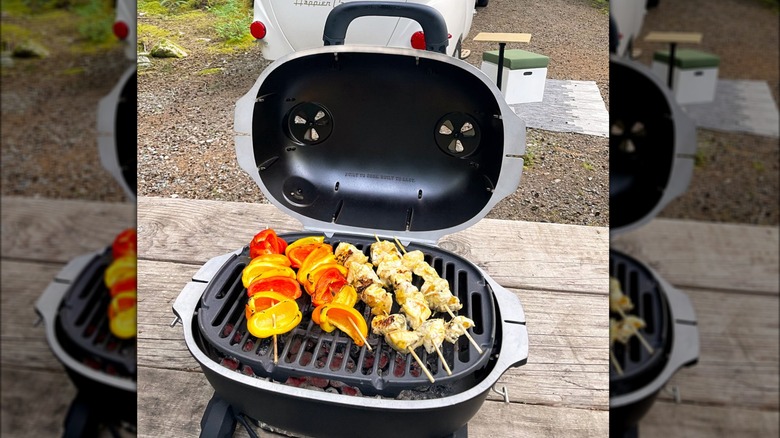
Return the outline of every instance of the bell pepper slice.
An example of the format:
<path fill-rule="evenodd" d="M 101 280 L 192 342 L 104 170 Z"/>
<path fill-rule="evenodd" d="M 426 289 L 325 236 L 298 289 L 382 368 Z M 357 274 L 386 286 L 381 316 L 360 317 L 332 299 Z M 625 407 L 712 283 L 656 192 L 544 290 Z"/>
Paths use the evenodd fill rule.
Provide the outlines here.
<path fill-rule="evenodd" d="M 108 308 L 108 315 L 109 319 L 113 319 L 120 313 L 137 306 L 137 294 L 134 290 L 120 293 L 113 297 L 110 302 Z"/>
<path fill-rule="evenodd" d="M 299 324 L 302 319 L 302 315 L 297 304 L 294 300 L 286 299 L 275 304 L 268 308 L 253 314 L 247 322 L 247 328 L 251 334 L 259 338 L 266 338 L 275 335 L 287 333 Z"/>
<path fill-rule="evenodd" d="M 257 263 L 253 265 L 251 263 L 245 267 L 242 273 L 242 283 L 246 289 L 256 279 L 280 276 L 288 277 L 294 279 L 296 278 L 296 273 L 289 267 L 285 267 L 277 265 L 264 263 Z"/>
<path fill-rule="evenodd" d="M 327 263 L 335 263 L 335 255 L 334 257 L 332 246 L 328 244 L 321 244 L 308 255 L 299 268 L 297 277 L 298 281 L 306 287 L 308 280 L 308 274 L 321 265 Z"/>
<path fill-rule="evenodd" d="M 110 290 L 117 282 L 131 278 L 135 278 L 137 275 L 137 256 L 134 254 L 129 254 L 114 260 L 110 265 L 109 265 L 104 274 L 104 283 Z"/>
<path fill-rule="evenodd" d="M 113 297 L 123 292 L 133 291 L 133 292 L 137 290 L 137 279 L 136 275 L 131 277 L 125 278 L 115 282 L 113 286 L 110 289 L 110 296 Z"/>
<path fill-rule="evenodd" d="M 332 301 L 341 288 L 347 284 L 347 280 L 337 268 L 327 268 L 319 275 L 317 285 L 313 288 L 312 297 L 312 303 L 316 306 L 329 303 Z"/>
<path fill-rule="evenodd" d="M 283 254 L 261 254 L 251 260 L 250 265 L 252 261 L 253 262 L 264 262 L 287 267 L 291 266 L 291 262 L 287 256 Z"/>
<path fill-rule="evenodd" d="M 317 283 L 322 275 L 326 273 L 332 277 L 343 277 L 346 284 L 346 276 L 348 272 L 347 268 L 335 262 L 320 264 L 308 273 L 305 284 L 303 283 L 305 289 L 311 294 L 315 292 Z"/>
<path fill-rule="evenodd" d="M 301 287 L 297 280 L 286 276 L 274 276 L 272 277 L 261 278 L 253 280 L 247 289 L 247 293 L 250 297 L 259 292 L 268 291 L 277 292 L 291 299 L 298 299 L 302 294 Z"/>
<path fill-rule="evenodd" d="M 324 322 L 321 318 L 322 312 L 330 305 L 325 304 L 316 307 L 312 313 L 312 320 L 324 330 L 324 331 L 329 333 L 335 331 L 336 327 L 328 323 L 326 319 Z"/>
<path fill-rule="evenodd" d="M 358 295 L 356 289 L 351 285 L 347 284 L 342 287 L 339 290 L 333 298 L 332 303 L 337 304 L 341 304 L 350 307 L 354 307 L 358 300 Z"/>
<path fill-rule="evenodd" d="M 291 250 L 287 251 L 288 257 L 291 262 L 291 266 L 294 268 L 300 268 L 307 257 L 310 253 L 321 245 L 321 243 L 311 243 L 304 245 L 295 247 Z"/>
<path fill-rule="evenodd" d="M 245 312 L 248 319 L 256 313 L 267 309 L 279 302 L 291 299 L 290 298 L 277 292 L 267 291 L 259 292 L 250 297 L 245 308 Z"/>
<path fill-rule="evenodd" d="M 112 244 L 112 256 L 114 260 L 130 254 L 137 254 L 137 232 L 135 228 L 129 228 L 124 230 L 116 236 Z"/>
<path fill-rule="evenodd" d="M 321 324 L 319 325 L 328 324 L 334 326 L 349 336 L 354 341 L 356 345 L 361 346 L 365 344 L 363 340 L 368 336 L 368 329 L 366 321 L 358 311 L 351 307 L 340 304 L 331 303 L 325 306 L 321 311 L 319 317 Z"/>
<path fill-rule="evenodd" d="M 298 239 L 289 244 L 285 250 L 285 255 L 289 256 L 289 252 L 299 247 L 306 246 L 312 244 L 319 244 L 324 243 L 324 236 L 309 236 Z"/>
<path fill-rule="evenodd" d="M 254 258 L 263 254 L 283 254 L 287 245 L 285 241 L 277 236 L 274 230 L 269 228 L 261 231 L 255 235 L 249 245 L 250 251 L 250 258 Z"/>
<path fill-rule="evenodd" d="M 137 307 L 134 306 L 115 315 L 117 316 L 109 320 L 109 328 L 112 334 L 118 338 L 123 339 L 129 339 L 136 336 L 137 328 Z"/>

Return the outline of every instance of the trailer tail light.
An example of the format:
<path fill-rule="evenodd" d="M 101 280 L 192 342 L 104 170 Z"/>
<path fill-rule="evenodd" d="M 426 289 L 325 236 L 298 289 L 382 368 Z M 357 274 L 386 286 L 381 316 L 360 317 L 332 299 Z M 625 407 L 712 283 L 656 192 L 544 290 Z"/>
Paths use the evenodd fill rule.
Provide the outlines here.
<path fill-rule="evenodd" d="M 250 26 L 250 32 L 253 37 L 257 39 L 262 39 L 266 36 L 267 32 L 266 27 L 262 22 L 258 21 L 253 21 Z"/>
<path fill-rule="evenodd" d="M 118 38 L 122 40 L 126 39 L 129 33 L 129 27 L 125 22 L 121 21 L 116 21 L 112 28 L 114 35 Z"/>

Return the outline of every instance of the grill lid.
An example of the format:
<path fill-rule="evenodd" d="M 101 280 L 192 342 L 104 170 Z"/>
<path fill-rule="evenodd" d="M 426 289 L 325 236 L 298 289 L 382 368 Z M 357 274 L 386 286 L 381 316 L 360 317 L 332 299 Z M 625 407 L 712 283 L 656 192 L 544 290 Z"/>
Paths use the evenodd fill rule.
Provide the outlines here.
<path fill-rule="evenodd" d="M 101 164 L 113 177 L 120 185 L 131 202 L 135 202 L 137 190 L 137 146 L 137 101 L 136 64 L 129 66 L 111 92 L 100 101 L 98 108 L 98 146 Z"/>
<path fill-rule="evenodd" d="M 667 204 L 687 190 L 693 171 L 693 155 L 696 149 L 696 133 L 694 123 L 681 109 L 666 86 L 659 81 L 650 70 L 637 62 L 624 60 L 613 56 L 610 60 L 610 90 L 613 97 L 610 115 L 610 234 L 616 234 L 638 227 L 654 218 Z"/>
<path fill-rule="evenodd" d="M 330 234 L 337 231 L 365 235 L 394 235 L 406 241 L 436 242 L 441 236 L 464 229 L 481 219 L 499 200 L 516 190 L 521 174 L 525 143 L 524 124 L 509 107 L 495 85 L 479 70 L 463 61 L 439 53 L 409 49 L 334 45 L 293 53 L 272 63 L 235 107 L 235 140 L 239 164 L 256 182 L 270 202 L 302 222 L 305 228 Z"/>

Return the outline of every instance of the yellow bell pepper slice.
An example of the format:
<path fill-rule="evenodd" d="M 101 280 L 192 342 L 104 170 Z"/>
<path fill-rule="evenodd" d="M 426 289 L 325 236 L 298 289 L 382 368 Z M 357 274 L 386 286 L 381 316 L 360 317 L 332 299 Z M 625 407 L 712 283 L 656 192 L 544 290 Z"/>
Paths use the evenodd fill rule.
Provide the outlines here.
<path fill-rule="evenodd" d="M 247 328 L 251 334 L 259 338 L 265 338 L 289 332 L 299 324 L 302 319 L 302 315 L 297 304 L 294 300 L 285 299 L 264 310 L 254 313 L 247 322 Z"/>

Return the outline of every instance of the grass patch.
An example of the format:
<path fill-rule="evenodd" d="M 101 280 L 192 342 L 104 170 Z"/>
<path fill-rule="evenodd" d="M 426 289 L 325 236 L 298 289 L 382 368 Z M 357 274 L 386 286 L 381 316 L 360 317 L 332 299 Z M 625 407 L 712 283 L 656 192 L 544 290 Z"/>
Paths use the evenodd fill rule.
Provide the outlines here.
<path fill-rule="evenodd" d="M 523 169 L 530 169 L 534 166 L 536 159 L 534 148 L 532 148 L 532 144 L 528 144 L 526 148 L 525 154 L 523 156 Z"/>
<path fill-rule="evenodd" d="M 237 0 L 225 0 L 206 9 L 217 18 L 214 24 L 214 29 L 221 40 L 229 42 L 237 42 L 243 40 L 249 34 L 248 29 L 252 20 L 253 12 L 248 2 Z"/>
<path fill-rule="evenodd" d="M 763 162 L 759 161 L 753 161 L 752 164 L 753 169 L 758 172 L 764 172 L 765 170 L 765 166 Z"/>
<path fill-rule="evenodd" d="M 582 163 L 582 167 L 586 170 L 588 171 L 592 171 L 594 170 L 594 166 L 588 162 L 587 161 L 583 161 Z"/>
<path fill-rule="evenodd" d="M 706 151 L 698 148 L 694 156 L 694 167 L 698 168 L 702 168 L 706 166 L 709 160 L 709 158 L 707 155 Z"/>
<path fill-rule="evenodd" d="M 145 15 L 154 16 L 163 16 L 168 15 L 172 12 L 170 10 L 161 4 L 159 0 L 138 0 L 137 5 L 137 11 Z"/>
<path fill-rule="evenodd" d="M 209 69 L 204 69 L 197 72 L 198 75 L 209 75 L 221 73 L 223 69 L 221 68 L 207 68 Z"/>
<path fill-rule="evenodd" d="M 74 67 L 71 67 L 66 69 L 62 71 L 62 74 L 68 76 L 74 76 L 82 74 L 85 72 L 85 68 L 78 66 Z"/>
<path fill-rule="evenodd" d="M 602 13 L 607 14 L 609 13 L 609 4 L 608 0 L 591 0 L 592 5 L 598 10 Z"/>

